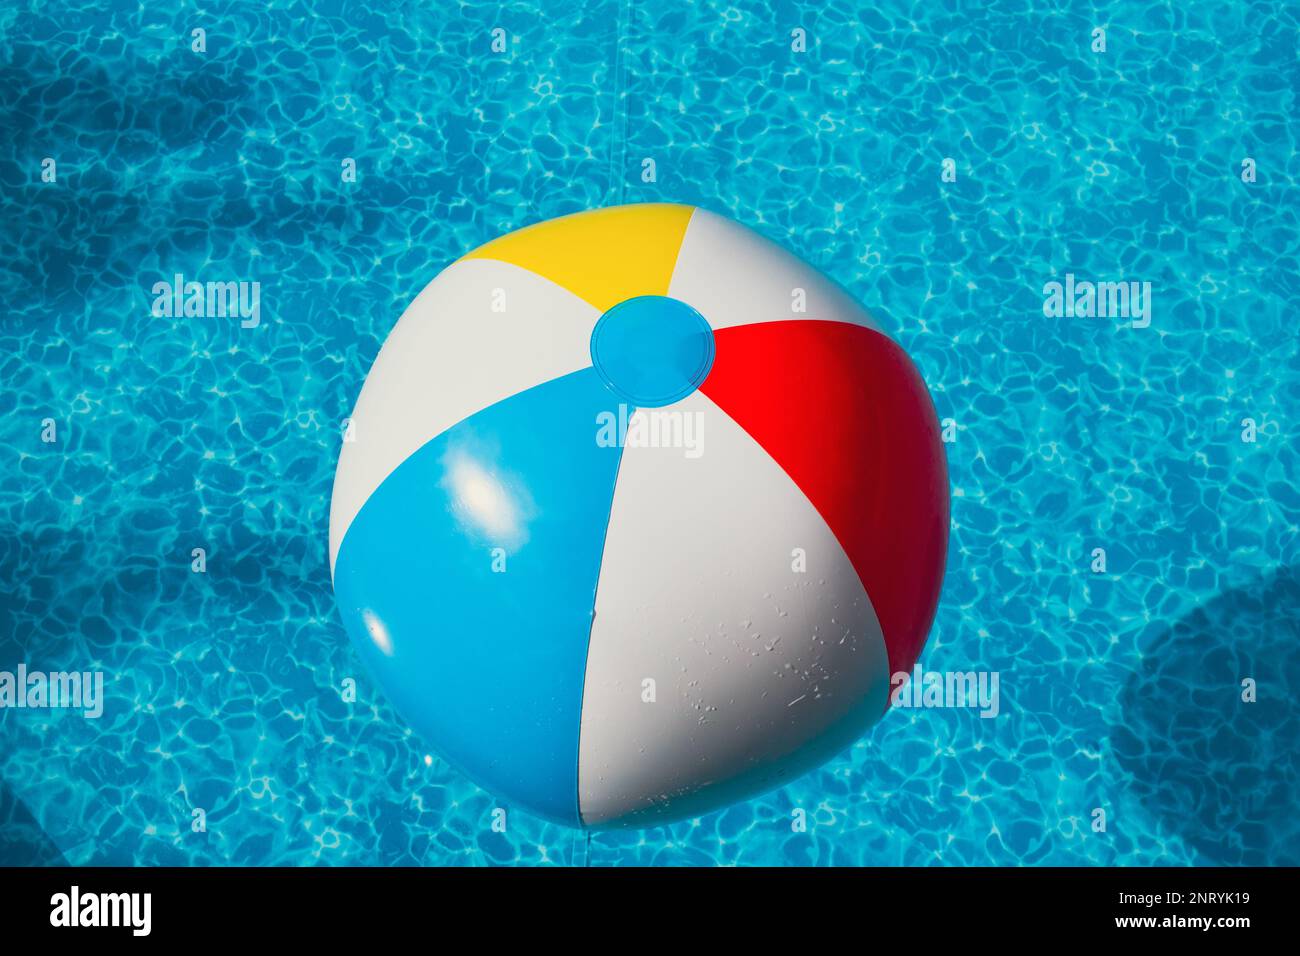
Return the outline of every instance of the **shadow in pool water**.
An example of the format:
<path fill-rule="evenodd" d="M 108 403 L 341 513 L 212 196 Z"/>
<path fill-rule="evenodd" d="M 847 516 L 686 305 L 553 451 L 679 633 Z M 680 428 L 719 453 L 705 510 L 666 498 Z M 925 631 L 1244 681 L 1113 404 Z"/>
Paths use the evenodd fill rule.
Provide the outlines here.
<path fill-rule="evenodd" d="M 67 866 L 67 861 L 27 808 L 8 785 L 0 781 L 0 866 Z"/>
<path fill-rule="evenodd" d="M 1202 863 L 1230 865 L 1300 865 L 1300 736 L 1300 568 L 1284 568 L 1246 586 L 1223 593 L 1142 644 L 1143 664 L 1126 686 L 1121 699 L 1123 720 L 1111 741 L 1120 763 L 1130 776 L 1134 795 L 1196 851 Z M 1243 680 L 1255 681 L 1257 702 L 1243 702 Z"/>

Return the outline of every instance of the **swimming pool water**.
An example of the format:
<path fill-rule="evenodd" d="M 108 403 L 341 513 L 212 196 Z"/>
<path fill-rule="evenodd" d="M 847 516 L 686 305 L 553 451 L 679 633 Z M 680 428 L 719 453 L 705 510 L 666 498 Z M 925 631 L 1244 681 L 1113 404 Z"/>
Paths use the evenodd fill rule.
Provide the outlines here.
<path fill-rule="evenodd" d="M 1300 409 L 1297 7 L 1284 3 L 1113 3 L 1103 11 L 1061 2 L 645 4 L 622 0 L 496 3 L 8 4 L 0 14 L 0 666 L 105 671 L 105 716 L 97 721 L 57 711 L 0 711 L 0 862 L 183 864 L 1298 864 L 1300 621 L 1296 415 Z M 913 355 L 955 437 L 947 447 L 954 500 L 948 572 L 924 667 L 999 672 L 1002 712 L 993 720 L 959 709 L 895 711 L 828 766 L 760 799 L 669 827 L 582 836 L 515 812 L 504 835 L 489 827 L 495 800 L 446 766 L 407 730 L 361 667 L 334 610 L 327 560 L 327 510 L 342 426 L 382 341 L 407 303 L 451 259 L 510 228 L 603 204 L 653 200 L 697 203 L 755 227 L 840 280 Z M 153 316 L 151 285 L 172 276 L 261 282 L 261 323 Z M 1151 323 L 1044 316 L 1043 285 L 1065 276 L 1152 283 Z M 1241 678 L 1258 680 L 1258 703 L 1240 702 Z M 202 547 L 208 572 L 191 573 L 191 549 Z M 807 30 L 807 53 L 791 51 L 793 29 Z M 57 181 L 41 182 L 43 158 L 56 159 Z M 791 831 L 794 809 L 807 810 L 808 832 Z M 193 28 L 206 29 L 206 53 L 191 51 Z M 1107 29 L 1107 52 L 1091 51 L 1096 26 Z M 506 30 L 506 52 L 492 53 L 492 29 Z M 58 442 L 41 442 L 45 418 L 56 421 Z M 1256 161 L 1257 181 L 1241 181 L 1243 158 Z M 341 699 L 345 679 L 357 681 L 358 703 Z"/>

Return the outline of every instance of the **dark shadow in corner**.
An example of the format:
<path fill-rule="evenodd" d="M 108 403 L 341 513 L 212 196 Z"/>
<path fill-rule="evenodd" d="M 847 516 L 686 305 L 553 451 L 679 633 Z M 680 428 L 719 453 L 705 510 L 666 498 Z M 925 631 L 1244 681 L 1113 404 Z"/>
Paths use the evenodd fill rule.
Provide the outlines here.
<path fill-rule="evenodd" d="M 0 781 L 0 867 L 68 866 L 67 861 L 27 808 L 8 785 Z"/>
<path fill-rule="evenodd" d="M 1122 724 L 1111 736 L 1119 762 L 1130 775 L 1133 794 L 1199 854 L 1201 863 L 1228 865 L 1300 865 L 1300 701 L 1300 568 L 1283 568 L 1251 584 L 1225 592 L 1169 627 L 1142 641 L 1143 664 L 1122 692 Z M 1242 701 L 1244 678 L 1256 681 L 1257 702 Z"/>

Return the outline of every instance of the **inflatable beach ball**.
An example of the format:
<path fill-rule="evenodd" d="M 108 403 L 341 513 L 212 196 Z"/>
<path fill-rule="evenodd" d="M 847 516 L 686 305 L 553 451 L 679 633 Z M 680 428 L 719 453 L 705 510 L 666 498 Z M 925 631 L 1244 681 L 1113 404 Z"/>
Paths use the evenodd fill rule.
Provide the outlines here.
<path fill-rule="evenodd" d="M 652 203 L 597 210 L 533 225 L 490 242 L 446 268 L 415 299 L 390 334 L 363 385 L 341 451 L 331 505 L 330 556 L 338 604 L 348 632 L 397 711 L 429 746 L 491 794 L 497 807 L 518 808 L 570 826 L 639 826 L 696 815 L 784 784 L 850 746 L 887 708 L 891 674 L 912 670 L 932 622 L 944 568 L 948 526 L 948 480 L 936 416 L 924 382 L 906 355 L 845 292 L 810 266 L 746 228 L 700 208 Z"/>

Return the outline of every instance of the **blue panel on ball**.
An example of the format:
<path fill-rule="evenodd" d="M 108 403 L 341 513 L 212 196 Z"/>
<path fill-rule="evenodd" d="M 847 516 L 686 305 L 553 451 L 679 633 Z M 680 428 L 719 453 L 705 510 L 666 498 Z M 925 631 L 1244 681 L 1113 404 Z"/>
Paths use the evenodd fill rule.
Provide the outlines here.
<path fill-rule="evenodd" d="M 335 587 L 346 628 L 398 711 L 443 757 L 500 798 L 558 822 L 578 827 L 577 769 L 583 684 L 596 588 L 620 454 L 619 442 L 600 430 L 599 413 L 612 411 L 610 394 L 592 368 L 529 389 L 477 413 L 427 443 L 401 465 L 374 491 L 345 534 L 336 564 Z"/>

